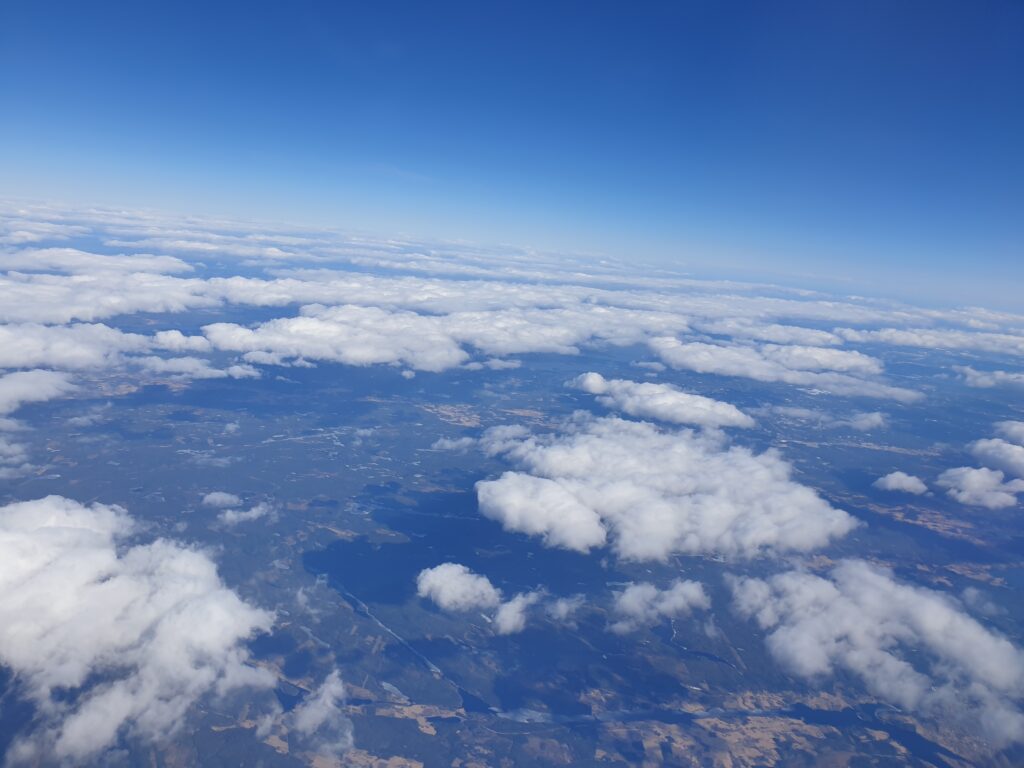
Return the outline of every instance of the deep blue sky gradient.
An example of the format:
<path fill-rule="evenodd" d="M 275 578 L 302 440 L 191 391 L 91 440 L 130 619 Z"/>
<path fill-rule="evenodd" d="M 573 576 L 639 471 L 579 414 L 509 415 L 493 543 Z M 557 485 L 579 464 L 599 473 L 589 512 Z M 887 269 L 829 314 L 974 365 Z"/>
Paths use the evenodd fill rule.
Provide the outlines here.
<path fill-rule="evenodd" d="M 1024 305 L 1024 2 L 625 2 L 63 2 L 4 0 L 0 4 L 0 195 L 268 217 L 380 232 L 504 242 L 656 260 L 686 269 L 761 277 L 791 274 L 808 284 L 839 284 L 957 302 Z"/>

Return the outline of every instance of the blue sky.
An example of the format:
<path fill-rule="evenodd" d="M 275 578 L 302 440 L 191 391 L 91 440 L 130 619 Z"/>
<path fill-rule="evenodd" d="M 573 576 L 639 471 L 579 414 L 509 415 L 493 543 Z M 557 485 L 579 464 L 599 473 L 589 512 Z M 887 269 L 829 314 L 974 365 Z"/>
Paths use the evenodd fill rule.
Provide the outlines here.
<path fill-rule="evenodd" d="M 1021 306 L 1024 263 L 1024 4 L 1017 2 L 495 2 L 95 3 L 11 0 L 0 5 L 0 195 L 262 217 L 360 229 L 632 256 L 706 273 L 780 278 L 959 303 Z"/>

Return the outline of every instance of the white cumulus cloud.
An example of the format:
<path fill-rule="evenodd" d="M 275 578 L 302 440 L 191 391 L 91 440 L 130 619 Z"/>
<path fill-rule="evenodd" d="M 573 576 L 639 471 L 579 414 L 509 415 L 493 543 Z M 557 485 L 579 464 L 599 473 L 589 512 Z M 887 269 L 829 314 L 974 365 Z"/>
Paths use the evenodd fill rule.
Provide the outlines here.
<path fill-rule="evenodd" d="M 223 508 L 236 507 L 241 504 L 241 499 L 237 495 L 222 491 L 213 491 L 204 495 L 202 499 L 202 504 L 217 508 Z"/>
<path fill-rule="evenodd" d="M 674 337 L 664 336 L 651 339 L 648 345 L 664 362 L 673 367 L 704 373 L 741 377 L 766 382 L 781 382 L 815 389 L 839 395 L 892 399 L 901 402 L 911 402 L 921 399 L 921 393 L 889 385 L 865 376 L 876 374 L 882 370 L 878 361 L 861 353 L 816 347 L 765 345 L 758 347 L 680 341 Z"/>
<path fill-rule="evenodd" d="M 727 443 L 721 433 L 699 433 L 688 430 L 662 430 L 649 423 L 627 421 L 614 417 L 597 418 L 580 413 L 553 434 L 534 435 L 520 426 L 487 430 L 479 442 L 488 453 L 505 456 L 520 469 L 476 484 L 482 513 L 510 530 L 543 537 L 545 545 L 586 551 L 607 541 L 619 557 L 636 560 L 663 560 L 674 552 L 748 558 L 761 554 L 814 550 L 851 531 L 858 523 L 847 513 L 833 508 L 811 489 L 792 480 L 790 465 L 774 450 L 759 453 Z"/>
<path fill-rule="evenodd" d="M 739 578 L 730 580 L 737 612 L 754 620 L 767 633 L 766 642 L 771 654 L 792 673 L 815 680 L 841 671 L 861 679 L 872 694 L 910 711 L 953 721 L 973 720 L 996 745 L 1024 739 L 1024 718 L 1017 703 L 1024 697 L 1024 653 L 1004 637 L 982 626 L 943 593 L 899 583 L 890 572 L 858 560 L 847 560 L 835 567 L 828 578 L 793 570 L 764 579 Z"/>
<path fill-rule="evenodd" d="M 949 496 L 964 504 L 996 509 L 1014 506 L 1017 502 L 1016 494 L 1024 492 L 1024 480 L 1020 479 L 1006 481 L 1003 471 L 983 468 L 959 467 L 944 471 L 937 480 L 937 484 L 946 489 Z"/>
<path fill-rule="evenodd" d="M 0 660 L 14 671 L 39 714 L 35 731 L 16 743 L 10 755 L 17 760 L 54 759 L 80 764 L 114 745 L 121 737 L 156 740 L 180 730 L 194 704 L 202 698 L 246 688 L 265 689 L 275 684 L 272 675 L 249 664 L 245 639 L 270 627 L 273 616 L 246 603 L 220 581 L 215 564 L 203 553 L 166 540 L 128 546 L 123 545 L 134 524 L 123 508 L 98 504 L 86 506 L 62 497 L 52 497 L 0 507 Z"/>
<path fill-rule="evenodd" d="M 448 611 L 466 611 L 478 609 L 489 609 L 497 607 L 501 600 L 501 593 L 491 583 L 487 577 L 474 573 L 464 565 L 450 562 L 422 570 L 417 577 L 417 594 L 421 597 L 430 599 L 442 609 Z"/>
<path fill-rule="evenodd" d="M 685 616 L 697 609 L 709 609 L 710 601 L 702 584 L 696 581 L 676 579 L 668 588 L 660 589 L 648 582 L 632 584 L 616 594 L 613 605 L 613 613 L 617 619 L 610 627 L 612 631 L 620 634 L 633 631 L 643 626 L 653 624 L 665 618 L 673 618 Z"/>
<path fill-rule="evenodd" d="M 978 440 L 970 444 L 969 449 L 976 459 L 988 467 L 998 469 L 1019 478 L 1024 478 L 1024 445 L 1017 444 L 1000 438 Z"/>
<path fill-rule="evenodd" d="M 754 427 L 754 420 L 731 404 L 698 395 L 687 393 L 667 384 L 643 383 L 620 379 L 607 379 L 594 371 L 580 375 L 570 383 L 576 388 L 597 396 L 601 404 L 641 418 L 652 418 L 676 424 L 689 424 L 708 427 Z"/>
<path fill-rule="evenodd" d="M 918 495 L 926 493 L 928 489 L 926 484 L 919 477 L 900 471 L 894 471 L 878 479 L 873 483 L 874 487 L 884 490 L 893 491 L 900 491 Z"/>
<path fill-rule="evenodd" d="M 60 397 L 74 391 L 75 386 L 67 374 L 45 370 L 33 370 L 29 371 L 19 371 L 0 376 L 0 417 L 11 413 L 27 403 L 45 401 Z"/>

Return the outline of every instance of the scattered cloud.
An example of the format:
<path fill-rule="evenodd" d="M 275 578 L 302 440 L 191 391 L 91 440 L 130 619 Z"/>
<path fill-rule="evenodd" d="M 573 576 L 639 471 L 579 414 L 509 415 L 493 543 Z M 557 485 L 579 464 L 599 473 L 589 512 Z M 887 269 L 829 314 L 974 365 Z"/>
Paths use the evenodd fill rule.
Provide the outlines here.
<path fill-rule="evenodd" d="M 227 526 L 233 526 L 241 523 L 254 521 L 265 517 L 276 518 L 276 513 L 273 507 L 269 504 L 265 502 L 261 502 L 246 510 L 230 509 L 226 509 L 219 513 L 217 518 L 220 523 Z"/>
<path fill-rule="evenodd" d="M 172 358 L 163 358 L 151 356 L 132 359 L 136 364 L 146 371 L 159 375 L 181 380 L 230 378 L 235 379 L 260 378 L 260 372 L 251 365 L 232 365 L 225 369 L 214 368 L 208 360 L 189 356 Z"/>
<path fill-rule="evenodd" d="M 545 590 L 541 589 L 516 594 L 507 600 L 503 600 L 502 592 L 492 584 L 487 577 L 473 572 L 464 565 L 449 562 L 422 570 L 417 577 L 417 593 L 419 597 L 429 599 L 444 611 L 453 612 L 482 611 L 488 617 L 496 634 L 507 635 L 519 633 L 526 628 L 530 612 L 543 606 L 543 611 L 548 617 L 567 625 L 572 623 L 572 616 L 582 603 L 581 596 L 557 599 L 549 599 Z"/>
<path fill-rule="evenodd" d="M 995 423 L 996 431 L 1009 441 L 1017 445 L 1024 445 L 1024 421 L 1008 421 L 1002 421 Z"/>
<path fill-rule="evenodd" d="M 654 624 L 665 618 L 674 618 L 686 616 L 696 609 L 707 610 L 711 604 L 702 584 L 696 581 L 676 579 L 667 589 L 660 589 L 648 582 L 632 584 L 615 595 L 613 610 L 616 620 L 611 626 L 612 631 L 621 634 L 631 632 L 643 626 Z"/>
<path fill-rule="evenodd" d="M 510 530 L 541 537 L 546 545 L 585 552 L 608 542 L 618 557 L 634 560 L 663 560 L 673 553 L 716 554 L 731 558 L 749 558 L 764 554 L 815 550 L 848 533 L 858 524 L 849 514 L 833 508 L 809 488 L 793 481 L 789 464 L 775 451 L 760 453 L 729 444 L 721 433 L 663 430 L 651 424 L 579 413 L 551 435 L 535 435 L 522 427 L 493 428 L 482 435 L 480 446 L 491 455 L 503 455 L 520 468 L 495 479 L 476 483 L 481 512 Z"/>
<path fill-rule="evenodd" d="M 976 459 L 986 466 L 1001 470 L 1018 478 L 1024 478 L 1024 445 L 1019 444 L 999 438 L 977 440 L 969 445 L 969 450 Z"/>
<path fill-rule="evenodd" d="M 891 399 L 900 402 L 913 402 L 923 397 L 920 393 L 851 374 L 876 374 L 882 369 L 878 361 L 860 353 L 826 348 L 767 345 L 756 347 L 681 341 L 673 337 L 664 336 L 651 339 L 648 345 L 664 362 L 674 368 L 692 370 L 696 372 L 747 378 L 765 382 L 781 382 L 819 390 L 839 395 Z"/>
<path fill-rule="evenodd" d="M 339 672 L 335 670 L 330 673 L 319 687 L 310 693 L 288 715 L 285 721 L 288 728 L 288 744 L 290 752 L 306 752 L 330 759 L 338 759 L 354 745 L 352 722 L 344 714 L 343 708 L 346 698 L 345 688 Z"/>
<path fill-rule="evenodd" d="M 820 428 L 848 428 L 864 432 L 887 428 L 889 424 L 889 418 L 887 414 L 878 411 L 864 412 L 853 412 L 846 415 L 838 415 L 820 410 L 793 406 L 780 406 L 776 405 L 757 409 L 751 412 L 773 414 L 785 419 L 811 423 Z"/>
<path fill-rule="evenodd" d="M 75 324 L 67 326 L 49 326 L 31 323 L 0 325 L 0 368 L 48 367 L 69 370 L 100 369 L 118 364 L 124 352 L 135 352 L 147 350 L 150 343 L 147 337 L 138 334 L 126 333 L 102 324 Z"/>
<path fill-rule="evenodd" d="M 500 635 L 514 634 L 522 631 L 526 628 L 527 610 L 541 600 L 543 593 L 535 591 L 517 595 L 500 605 L 493 619 L 495 630 Z"/>
<path fill-rule="evenodd" d="M 417 577 L 417 593 L 420 597 L 430 599 L 444 611 L 464 611 L 496 608 L 500 604 L 501 594 L 485 576 L 474 573 L 464 565 L 449 562 L 421 571 Z"/>
<path fill-rule="evenodd" d="M 750 319 L 721 319 L 708 322 L 698 323 L 697 329 L 706 333 L 733 338 L 772 342 L 779 344 L 791 344 L 809 346 L 825 346 L 842 344 L 842 339 L 827 331 L 797 326 L 768 323 L 759 323 Z"/>
<path fill-rule="evenodd" d="M 158 740 L 182 728 L 193 705 L 207 696 L 221 696 L 240 689 L 267 689 L 275 685 L 272 675 L 249 664 L 245 639 L 270 627 L 273 616 L 244 602 L 221 582 L 215 565 L 206 554 L 163 539 L 146 544 L 126 545 L 134 524 L 123 508 L 98 504 L 86 506 L 62 497 L 52 496 L 37 500 L 10 504 L 0 510 L 0 660 L 17 675 L 22 693 L 35 704 L 39 717 L 35 730 L 15 743 L 8 758 L 27 761 L 52 760 L 81 764 L 115 745 L 120 738 Z"/>
<path fill-rule="evenodd" d="M 814 680 L 841 672 L 859 677 L 874 695 L 910 711 L 956 722 L 972 720 L 997 746 L 1024 738 L 1024 717 L 1015 702 L 1024 696 L 1024 653 L 1003 636 L 987 629 L 960 609 L 956 602 L 941 593 L 900 583 L 889 572 L 859 560 L 842 561 L 827 578 L 793 570 L 764 579 L 734 577 L 730 582 L 737 611 L 767 632 L 766 643 L 773 657 L 794 674 Z"/>
<path fill-rule="evenodd" d="M 609 380 L 594 371 L 579 376 L 570 383 L 573 387 L 595 395 L 601 404 L 641 418 L 652 418 L 671 423 L 696 425 L 706 427 L 754 427 L 754 420 L 731 404 L 698 395 L 687 393 L 667 384 L 643 383 L 620 379 Z"/>
<path fill-rule="evenodd" d="M 890 491 L 899 491 L 919 495 L 926 493 L 928 489 L 926 484 L 919 477 L 900 471 L 894 471 L 876 480 L 872 485 L 878 489 Z"/>
<path fill-rule="evenodd" d="M 545 607 L 545 611 L 552 620 L 571 627 L 575 625 L 575 617 L 578 612 L 585 604 L 585 596 L 581 594 L 559 598 L 550 601 Z"/>
<path fill-rule="evenodd" d="M 222 491 L 214 491 L 208 493 L 203 496 L 202 501 L 202 505 L 218 508 L 223 508 L 238 507 L 243 502 L 237 495 Z"/>
<path fill-rule="evenodd" d="M 343 306 L 331 308 L 316 306 L 304 308 L 303 317 L 272 320 L 251 329 L 228 323 L 216 323 L 204 327 L 204 333 L 216 348 L 246 353 L 247 358 L 261 363 L 282 362 L 292 359 L 333 361 L 351 365 L 400 364 L 419 370 L 436 372 L 457 366 L 469 358 L 467 353 L 439 327 L 439 319 L 410 312 L 393 312 L 374 307 Z"/>
<path fill-rule="evenodd" d="M 1024 492 L 1024 480 L 1020 479 L 1004 482 L 1005 476 L 1002 471 L 985 468 L 959 467 L 943 471 L 936 483 L 947 490 L 947 494 L 963 504 L 986 507 L 990 509 L 996 509 L 1015 506 L 1017 502 L 1016 494 Z"/>
<path fill-rule="evenodd" d="M 13 412 L 26 403 L 41 402 L 57 398 L 70 393 L 76 389 L 68 374 L 44 370 L 33 370 L 29 371 L 19 371 L 0 376 L 0 416 L 4 416 Z"/>
<path fill-rule="evenodd" d="M 1024 386 L 1024 373 L 1010 372 L 1001 370 L 979 371 L 969 366 L 953 366 L 955 370 L 963 377 L 968 386 L 978 388 L 991 388 L 1001 386 Z"/>

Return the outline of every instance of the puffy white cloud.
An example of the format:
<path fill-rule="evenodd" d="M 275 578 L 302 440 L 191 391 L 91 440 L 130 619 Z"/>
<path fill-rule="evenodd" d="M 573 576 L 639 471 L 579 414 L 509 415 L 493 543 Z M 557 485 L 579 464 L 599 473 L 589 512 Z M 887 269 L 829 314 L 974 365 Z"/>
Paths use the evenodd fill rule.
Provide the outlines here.
<path fill-rule="evenodd" d="M 1011 442 L 1018 445 L 1024 445 L 1024 421 L 1008 421 L 997 422 L 995 426 L 998 433 Z"/>
<path fill-rule="evenodd" d="M 438 319 L 409 312 L 393 312 L 374 307 L 343 306 L 339 307 L 304 307 L 304 316 L 273 320 L 251 329 L 228 323 L 210 324 L 202 330 L 216 348 L 248 353 L 261 353 L 258 362 L 284 361 L 290 358 L 333 361 L 353 365 L 366 365 L 386 363 L 407 365 L 418 370 L 439 371 L 456 366 L 468 359 L 468 354 L 440 328 Z"/>
<path fill-rule="evenodd" d="M 672 314 L 606 307 L 520 308 L 454 312 L 442 315 L 422 314 L 408 310 L 350 304 L 330 307 L 317 304 L 302 307 L 300 317 L 274 319 L 250 329 L 233 323 L 217 323 L 204 327 L 204 332 L 215 348 L 243 352 L 252 362 L 281 363 L 296 359 L 323 360 L 355 365 L 403 364 L 418 370 L 437 372 L 464 364 L 470 357 L 462 345 L 468 345 L 487 355 L 504 356 L 523 353 L 577 354 L 581 344 L 599 341 L 622 345 L 640 342 L 650 333 L 685 327 L 685 320 Z M 489 361 L 487 367 L 509 367 Z"/>
<path fill-rule="evenodd" d="M 63 396 L 75 390 L 75 386 L 67 374 L 44 370 L 34 370 L 30 371 L 19 371 L 0 376 L 0 416 L 11 413 L 26 403 L 45 401 Z"/>
<path fill-rule="evenodd" d="M 978 440 L 970 444 L 969 449 L 976 459 L 987 466 L 1005 471 L 1009 474 L 1024 479 L 1024 446 L 998 438 Z"/>
<path fill-rule="evenodd" d="M 767 382 L 781 382 L 817 389 L 839 395 L 892 399 L 901 402 L 912 402 L 922 398 L 920 393 L 855 376 L 850 373 L 871 374 L 880 371 L 880 366 L 876 360 L 858 353 L 826 348 L 766 345 L 759 348 L 751 346 L 730 346 L 700 342 L 683 342 L 673 337 L 652 338 L 648 346 L 668 365 L 698 372 L 741 377 Z"/>
<path fill-rule="evenodd" d="M 543 595 L 540 591 L 531 592 L 518 594 L 509 600 L 501 604 L 494 616 L 493 621 L 496 633 L 502 635 L 514 634 L 523 631 L 526 626 L 528 609 L 540 601 Z"/>
<path fill-rule="evenodd" d="M 476 610 L 488 612 L 495 634 L 506 635 L 520 633 L 526 628 L 529 615 L 536 605 L 543 604 L 544 613 L 563 624 L 570 624 L 574 613 L 582 604 L 582 596 L 548 600 L 545 590 L 541 589 L 519 593 L 507 600 L 503 600 L 501 590 L 495 587 L 486 576 L 474 573 L 464 565 L 450 562 L 422 570 L 417 577 L 417 594 L 422 598 L 430 599 L 443 610 L 457 612 Z"/>
<path fill-rule="evenodd" d="M 1024 373 L 1010 372 L 1000 370 L 984 371 L 979 371 L 969 366 L 954 366 L 954 370 L 961 374 L 968 386 L 978 388 L 990 388 L 1000 386 L 1024 386 Z"/>
<path fill-rule="evenodd" d="M 140 351 L 148 348 L 149 340 L 142 335 L 125 333 L 102 324 L 76 324 L 68 326 L 47 326 L 29 323 L 16 325 L 0 325 L 0 368 L 50 367 L 71 370 L 107 367 L 118 363 L 122 353 Z"/>
<path fill-rule="evenodd" d="M 141 312 L 180 312 L 191 309 L 221 305 L 223 301 L 208 281 L 194 278 L 186 279 L 151 273 L 105 273 L 81 275 L 30 274 L 10 272 L 0 278 L 0 293 L 5 299 L 0 305 L 0 322 L 17 323 L 68 323 L 76 320 L 90 322 L 120 315 Z"/>
<path fill-rule="evenodd" d="M 1017 502 L 1016 494 L 1024 492 L 1024 480 L 1020 479 L 1004 482 L 1005 476 L 1002 471 L 985 468 L 958 467 L 944 471 L 937 480 L 937 484 L 946 489 L 949 496 L 964 504 L 979 506 L 996 509 L 1014 506 Z"/>
<path fill-rule="evenodd" d="M 627 633 L 646 625 L 654 624 L 665 618 L 674 618 L 689 615 L 694 609 L 709 609 L 710 601 L 701 582 L 677 579 L 667 588 L 662 590 L 647 582 L 632 584 L 616 594 L 613 606 L 613 612 L 617 619 L 610 627 L 614 633 Z"/>
<path fill-rule="evenodd" d="M 174 329 L 156 332 L 153 337 L 153 346 L 175 352 L 208 352 L 212 347 L 208 339 L 203 336 L 186 336 L 180 331 Z"/>
<path fill-rule="evenodd" d="M 860 678 L 872 694 L 905 709 L 949 721 L 977 720 L 971 724 L 981 728 L 996 746 L 1024 739 L 1024 718 L 1016 703 L 1024 694 L 1024 654 L 1007 639 L 983 627 L 943 593 L 899 583 L 891 573 L 858 560 L 843 561 L 825 578 L 799 571 L 789 571 L 764 580 L 743 578 L 730 580 L 737 610 L 767 631 L 766 643 L 772 655 L 791 672 L 814 680 L 841 670 Z"/>
<path fill-rule="evenodd" d="M 760 454 L 727 443 L 722 433 L 662 430 L 649 423 L 632 422 L 613 417 L 596 418 L 580 413 L 553 434 L 534 435 L 520 425 L 490 429 L 481 437 L 481 446 L 491 455 L 504 455 L 522 470 L 503 474 L 500 478 L 476 483 L 482 512 L 510 530 L 542 536 L 546 545 L 586 551 L 608 540 L 618 557 L 636 560 L 663 560 L 674 552 L 721 555 L 732 558 L 750 558 L 766 552 L 811 551 L 850 531 L 857 523 L 851 516 L 830 506 L 811 489 L 792 480 L 790 465 L 772 450 Z"/>
<path fill-rule="evenodd" d="M 225 508 L 236 507 L 242 504 L 241 499 L 237 495 L 222 491 L 213 491 L 204 495 L 202 499 L 202 504 L 208 506 L 219 508 Z"/>
<path fill-rule="evenodd" d="M 59 496 L 0 507 L 0 661 L 13 670 L 38 712 L 37 729 L 14 745 L 10 757 L 32 761 L 46 758 L 80 764 L 115 744 L 122 737 L 156 741 L 180 729 L 194 704 L 208 695 L 225 695 L 238 689 L 273 687 L 273 676 L 250 665 L 244 642 L 251 634 L 269 629 L 273 616 L 242 601 L 220 581 L 215 564 L 203 553 L 166 540 L 126 547 L 125 540 L 134 527 L 129 515 L 119 507 L 96 504 L 89 507 Z"/>
<path fill-rule="evenodd" d="M 496 480 L 477 482 L 476 487 L 480 511 L 484 516 L 499 521 L 506 529 L 541 537 L 546 545 L 585 552 L 605 544 L 608 532 L 598 512 L 581 501 L 576 494 L 557 481 L 518 472 L 506 472 Z"/>
<path fill-rule="evenodd" d="M 760 347 L 760 351 L 764 358 L 777 363 L 790 370 L 833 371 L 866 374 L 880 374 L 883 369 L 881 362 L 860 352 L 810 346 L 765 344 Z"/>
<path fill-rule="evenodd" d="M 643 383 L 620 379 L 609 380 L 594 372 L 587 372 L 570 383 L 578 389 L 597 395 L 601 404 L 641 418 L 653 418 L 677 424 L 690 424 L 708 427 L 754 427 L 754 420 L 731 404 L 698 395 L 687 393 L 667 384 Z"/>
<path fill-rule="evenodd" d="M 261 502 L 247 510 L 227 509 L 218 514 L 217 518 L 220 523 L 227 526 L 233 526 L 245 522 L 249 522 L 266 517 L 276 517 L 275 509 L 269 504 L 265 502 Z"/>
<path fill-rule="evenodd" d="M 884 490 L 895 491 L 900 491 L 918 495 L 926 493 L 928 489 L 926 484 L 919 477 L 900 471 L 894 471 L 876 480 L 873 484 L 874 487 Z"/>
<path fill-rule="evenodd" d="M 501 594 L 485 576 L 474 573 L 464 565 L 448 562 L 421 571 L 417 577 L 417 594 L 421 597 L 430 599 L 442 609 L 448 611 L 464 611 L 495 608 L 500 604 Z"/>
<path fill-rule="evenodd" d="M 346 696 L 344 685 L 339 672 L 334 669 L 320 686 L 291 711 L 285 721 L 288 727 L 288 745 L 291 752 L 307 752 L 329 758 L 338 758 L 353 746 L 353 730 L 351 722 L 343 713 Z"/>

